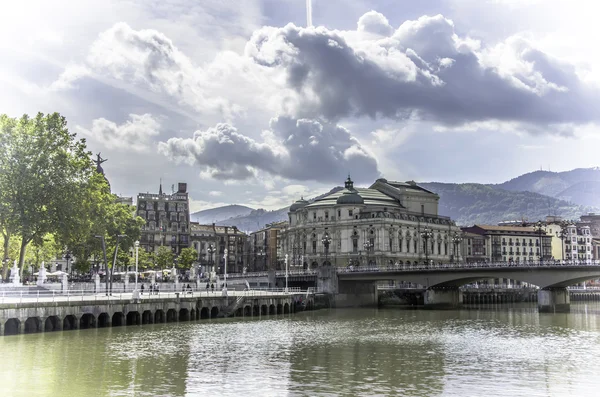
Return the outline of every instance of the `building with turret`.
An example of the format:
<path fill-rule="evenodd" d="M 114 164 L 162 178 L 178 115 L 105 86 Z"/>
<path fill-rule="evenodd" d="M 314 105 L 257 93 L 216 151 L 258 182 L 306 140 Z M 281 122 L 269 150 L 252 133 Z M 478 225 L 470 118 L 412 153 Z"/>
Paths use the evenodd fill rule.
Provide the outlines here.
<path fill-rule="evenodd" d="M 143 218 L 147 222 L 142 227 L 140 242 L 140 246 L 149 252 L 156 252 L 160 246 L 168 246 L 177 256 L 183 248 L 189 247 L 190 237 L 189 204 L 189 200 L 186 183 L 178 183 L 178 187 L 177 191 L 170 194 L 163 193 L 161 182 L 158 194 L 146 193 L 139 193 L 137 197 L 137 215 Z"/>

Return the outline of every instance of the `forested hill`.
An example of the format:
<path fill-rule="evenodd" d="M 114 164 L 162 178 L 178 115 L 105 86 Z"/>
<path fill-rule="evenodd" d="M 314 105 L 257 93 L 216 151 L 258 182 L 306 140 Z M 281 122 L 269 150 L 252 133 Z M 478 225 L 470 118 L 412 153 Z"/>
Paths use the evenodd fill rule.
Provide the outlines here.
<path fill-rule="evenodd" d="M 588 212 L 599 212 L 597 208 L 572 204 L 568 202 L 540 194 L 526 191 L 515 192 L 493 187 L 489 185 L 467 183 L 463 184 L 441 183 L 435 182 L 431 183 L 419 183 L 419 185 L 440 195 L 439 214 L 449 216 L 460 225 L 487 224 L 496 224 L 501 221 L 526 219 L 530 221 L 543 220 L 548 215 L 558 215 L 568 219 L 575 219 Z"/>

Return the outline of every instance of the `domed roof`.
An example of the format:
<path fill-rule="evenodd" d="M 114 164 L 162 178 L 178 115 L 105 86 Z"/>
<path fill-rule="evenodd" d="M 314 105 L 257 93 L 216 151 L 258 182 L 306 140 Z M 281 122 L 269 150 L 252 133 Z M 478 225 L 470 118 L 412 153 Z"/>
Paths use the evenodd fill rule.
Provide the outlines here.
<path fill-rule="evenodd" d="M 341 205 L 339 204 L 348 205 L 360 205 L 364 204 L 364 200 L 353 187 L 353 182 L 349 176 L 345 183 L 345 189 L 341 195 L 337 199 L 336 204 Z"/>
<path fill-rule="evenodd" d="M 345 190 L 342 195 L 340 195 L 337 199 L 336 204 L 339 205 L 360 205 L 364 204 L 364 199 L 360 196 L 356 190 Z"/>
<path fill-rule="evenodd" d="M 292 212 L 293 212 L 309 204 L 310 203 L 302 198 L 301 199 L 296 201 L 296 202 L 291 205 L 289 211 Z"/>

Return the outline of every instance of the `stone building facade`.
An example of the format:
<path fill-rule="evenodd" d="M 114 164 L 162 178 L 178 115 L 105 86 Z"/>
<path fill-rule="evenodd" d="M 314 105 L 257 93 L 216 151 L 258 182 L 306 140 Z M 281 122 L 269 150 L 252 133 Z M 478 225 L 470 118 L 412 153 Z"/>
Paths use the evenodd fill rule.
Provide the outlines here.
<path fill-rule="evenodd" d="M 288 226 L 288 222 L 284 221 L 282 222 L 276 222 L 266 225 L 263 229 L 250 233 L 248 241 L 248 264 L 251 271 L 257 271 L 280 270 L 285 266 L 284 259 L 286 252 L 283 251 L 282 239 Z"/>
<path fill-rule="evenodd" d="M 224 257 L 225 247 L 228 251 L 227 270 L 228 273 L 242 273 L 246 265 L 246 257 L 245 248 L 247 239 L 247 235 L 239 230 L 234 226 L 218 226 L 214 224 L 200 224 L 196 222 L 190 222 L 190 244 L 195 249 L 198 254 L 199 271 L 203 273 L 219 274 L 223 274 L 225 261 Z M 211 248 L 213 251 L 211 255 Z"/>
<path fill-rule="evenodd" d="M 137 215 L 143 218 L 147 222 L 142 227 L 140 242 L 140 247 L 149 252 L 156 252 L 160 246 L 167 246 L 177 255 L 182 251 L 180 250 L 189 246 L 190 229 L 189 214 L 189 200 L 186 183 L 179 183 L 177 191 L 171 194 L 164 194 L 161 183 L 158 194 L 144 193 L 139 193 L 137 197 Z"/>
<path fill-rule="evenodd" d="M 368 188 L 356 188 L 349 176 L 344 189 L 327 195 L 311 203 L 301 199 L 291 205 L 289 213 L 289 226 L 282 234 L 282 251 L 289 254 L 289 268 L 316 267 L 327 262 L 336 267 L 375 265 L 431 263 L 448 263 L 451 259 L 462 260 L 461 252 L 452 241 L 452 237 L 459 234 L 460 230 L 451 219 L 438 214 L 438 195 L 419 186 L 414 182 L 396 182 L 379 179 Z"/>

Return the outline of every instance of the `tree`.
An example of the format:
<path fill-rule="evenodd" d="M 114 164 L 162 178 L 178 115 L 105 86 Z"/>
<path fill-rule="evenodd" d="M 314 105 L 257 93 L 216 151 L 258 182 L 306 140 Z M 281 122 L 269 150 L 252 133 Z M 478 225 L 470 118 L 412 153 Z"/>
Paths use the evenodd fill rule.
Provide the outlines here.
<path fill-rule="evenodd" d="M 43 244 L 43 239 L 46 235 L 77 224 L 78 220 L 73 214 L 73 209 L 80 208 L 81 190 L 86 188 L 95 171 L 83 140 L 75 140 L 75 134 L 69 133 L 65 118 L 57 113 L 46 115 L 40 113 L 33 119 L 25 115 L 18 120 L 9 118 L 4 115 L 0 116 L 0 188 L 2 192 L 0 211 L 0 219 L 6 242 L 14 235 L 20 235 L 21 241 L 19 252 L 19 267 L 23 268 L 27 245 L 33 241 L 37 244 Z"/>
<path fill-rule="evenodd" d="M 157 266 L 162 270 L 166 268 L 172 267 L 174 258 L 174 255 L 170 248 L 164 246 L 160 246 L 157 251 L 155 255 L 156 261 Z"/>
<path fill-rule="evenodd" d="M 180 253 L 178 257 L 178 268 L 183 269 L 190 269 L 195 261 L 197 260 L 198 254 L 194 248 L 189 247 L 187 248 L 183 248 Z"/>

